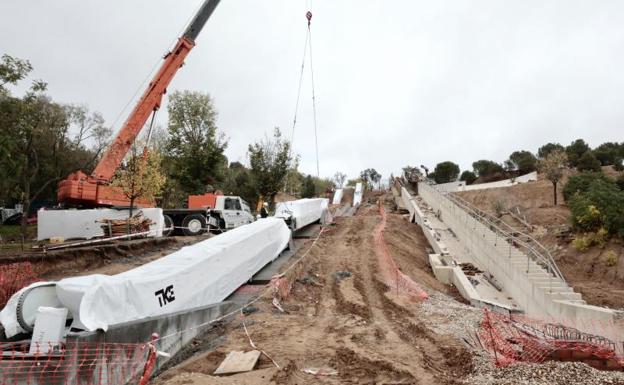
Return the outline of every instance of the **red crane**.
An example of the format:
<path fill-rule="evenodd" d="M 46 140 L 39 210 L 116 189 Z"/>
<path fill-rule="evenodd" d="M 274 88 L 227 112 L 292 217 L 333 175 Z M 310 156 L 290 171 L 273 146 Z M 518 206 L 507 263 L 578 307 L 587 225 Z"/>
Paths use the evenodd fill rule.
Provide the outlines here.
<path fill-rule="evenodd" d="M 174 49 L 165 56 L 163 63 L 115 138 L 91 174 L 87 175 L 81 171 L 74 172 L 58 184 L 57 197 L 59 203 L 89 207 L 108 206 L 128 206 L 129 202 L 120 189 L 110 185 L 111 179 L 150 116 L 160 108 L 163 95 L 187 56 L 195 45 L 195 40 L 221 0 L 205 0 L 203 4 L 183 34 L 179 39 Z M 134 203 L 140 206 L 152 206 L 153 202 L 139 200 Z"/>

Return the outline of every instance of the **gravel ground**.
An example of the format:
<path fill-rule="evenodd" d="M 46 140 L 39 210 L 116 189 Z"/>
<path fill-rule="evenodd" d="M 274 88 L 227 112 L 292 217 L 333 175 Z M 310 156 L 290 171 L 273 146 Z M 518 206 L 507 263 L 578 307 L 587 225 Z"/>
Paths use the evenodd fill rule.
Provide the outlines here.
<path fill-rule="evenodd" d="M 600 371 L 594 369 L 585 364 L 576 362 L 548 362 L 541 364 L 517 364 L 499 368 L 493 367 L 491 358 L 482 355 L 473 356 L 473 363 L 476 371 L 465 380 L 465 384 L 476 385 L 571 385 L 576 384 L 581 385 L 624 385 L 624 373 Z"/>
<path fill-rule="evenodd" d="M 431 323 L 427 326 L 437 333 L 444 335 L 452 335 L 459 339 L 467 342 L 467 346 L 472 349 L 474 370 L 463 382 L 468 385 L 615 385 L 624 385 L 624 372 L 609 372 L 596 370 L 583 363 L 571 362 L 548 362 L 541 364 L 533 364 L 521 363 L 499 368 L 494 365 L 492 357 L 486 352 L 477 348 L 477 343 L 472 337 L 479 325 L 483 311 L 457 302 L 444 294 L 429 290 L 430 297 L 419 306 L 418 313 L 427 319 L 436 321 Z"/>

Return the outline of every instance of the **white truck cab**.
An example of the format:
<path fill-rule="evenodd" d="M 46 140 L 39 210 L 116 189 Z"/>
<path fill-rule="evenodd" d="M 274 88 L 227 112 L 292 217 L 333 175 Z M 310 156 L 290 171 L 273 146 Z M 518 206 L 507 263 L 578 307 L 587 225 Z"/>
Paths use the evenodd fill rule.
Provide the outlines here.
<path fill-rule="evenodd" d="M 215 207 L 211 212 L 209 220 L 210 226 L 226 231 L 254 221 L 249 204 L 241 198 L 237 196 L 217 196 Z"/>

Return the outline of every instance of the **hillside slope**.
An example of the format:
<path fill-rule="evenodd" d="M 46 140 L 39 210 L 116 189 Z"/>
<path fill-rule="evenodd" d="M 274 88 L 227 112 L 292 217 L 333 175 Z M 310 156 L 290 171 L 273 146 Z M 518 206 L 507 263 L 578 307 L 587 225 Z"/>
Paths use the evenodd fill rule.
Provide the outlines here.
<path fill-rule="evenodd" d="M 568 282 L 580 293 L 589 304 L 624 309 L 624 247 L 621 240 L 613 239 L 603 248 L 594 246 L 585 252 L 579 252 L 571 244 L 575 234 L 564 235 L 569 228 L 570 218 L 570 210 L 565 204 L 561 192 L 563 184 L 558 188 L 558 206 L 553 205 L 553 190 L 551 182 L 539 175 L 538 181 L 504 188 L 459 192 L 457 194 L 477 207 L 495 215 L 497 205 L 518 214 L 533 226 L 531 233 L 534 237 L 550 250 Z M 614 251 L 618 258 L 616 266 L 607 266 L 606 255 L 608 251 Z M 522 228 L 522 224 L 508 214 L 501 217 L 504 221 L 514 227 Z M 605 174 L 613 177 L 618 175 L 609 167 L 604 167 Z"/>

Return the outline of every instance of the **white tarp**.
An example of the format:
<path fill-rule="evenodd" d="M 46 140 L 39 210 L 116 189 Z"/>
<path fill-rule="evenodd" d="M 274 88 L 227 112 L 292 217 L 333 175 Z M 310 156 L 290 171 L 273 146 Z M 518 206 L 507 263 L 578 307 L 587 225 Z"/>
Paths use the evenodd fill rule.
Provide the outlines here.
<path fill-rule="evenodd" d="M 105 219 L 127 219 L 129 215 L 129 210 L 103 209 L 71 210 L 46 210 L 42 209 L 38 211 L 38 229 L 37 240 L 45 240 L 54 237 L 61 237 L 65 239 L 90 239 L 104 236 L 103 223 L 99 222 Z M 158 237 L 162 236 L 164 225 L 164 220 L 163 213 L 161 208 L 144 208 L 133 210 L 133 215 L 140 211 L 144 217 L 154 222 L 150 227 L 150 237 Z"/>
<path fill-rule="evenodd" d="M 353 201 L 353 205 L 354 207 L 360 205 L 362 201 L 363 191 L 363 186 L 361 182 L 356 184 Z"/>
<path fill-rule="evenodd" d="M 341 203 L 343 195 L 343 189 L 337 189 L 334 194 L 332 204 L 337 205 Z"/>
<path fill-rule="evenodd" d="M 74 319 L 73 327 L 92 331 L 99 329 L 107 330 L 108 326 L 152 316 L 170 313 L 220 302 L 246 282 L 265 265 L 278 257 L 290 241 L 290 231 L 282 219 L 266 218 L 183 248 L 169 255 L 129 271 L 114 276 L 94 275 L 64 279 L 56 283 L 56 294 L 62 305 L 68 308 Z"/>
<path fill-rule="evenodd" d="M 292 226 L 294 230 L 300 229 L 319 220 L 323 217 L 323 213 L 328 210 L 328 206 L 329 200 L 325 198 L 306 198 L 297 200 L 284 202 L 279 202 L 276 207 L 275 216 L 276 218 L 291 219 Z"/>

